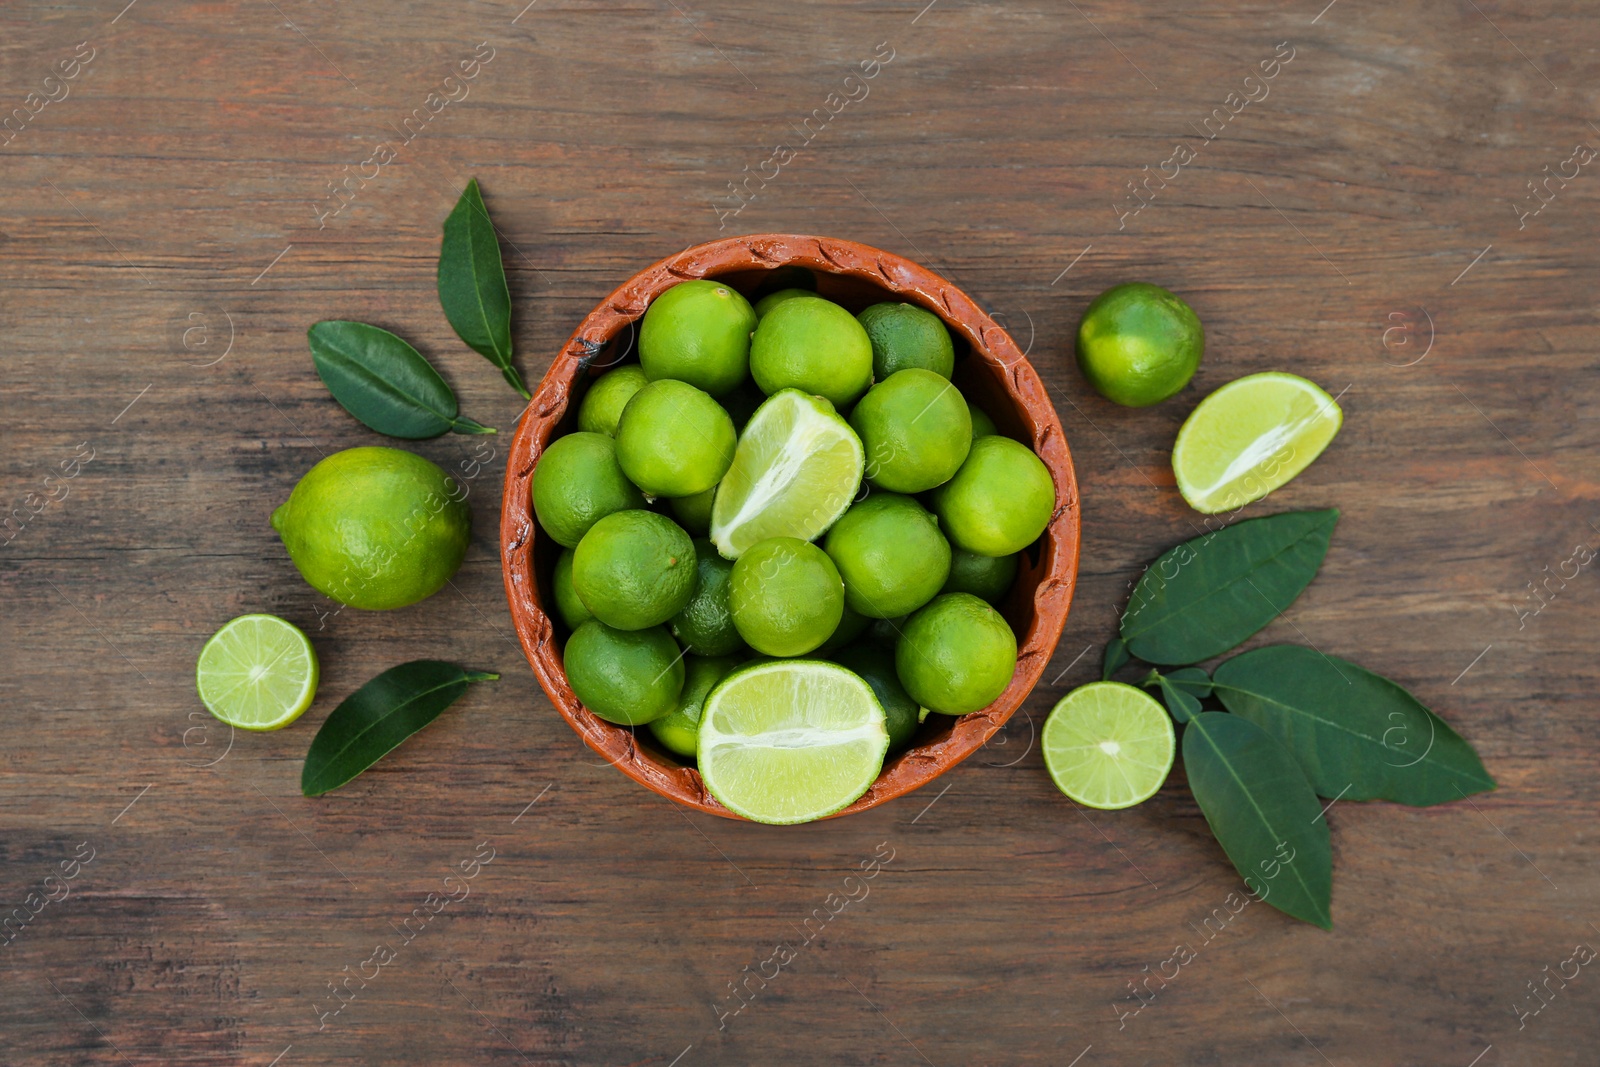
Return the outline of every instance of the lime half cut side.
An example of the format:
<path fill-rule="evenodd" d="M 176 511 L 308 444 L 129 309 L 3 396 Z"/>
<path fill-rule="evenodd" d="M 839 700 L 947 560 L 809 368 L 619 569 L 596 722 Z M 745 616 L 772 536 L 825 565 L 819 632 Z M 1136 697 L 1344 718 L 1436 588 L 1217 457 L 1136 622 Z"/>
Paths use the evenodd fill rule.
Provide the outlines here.
<path fill-rule="evenodd" d="M 273 615 L 251 614 L 232 619 L 207 641 L 196 664 L 196 684 L 201 701 L 216 718 L 235 727 L 256 731 L 276 730 L 292 723 L 313 703 L 320 672 L 316 655 L 306 635 L 290 623 Z"/>
<path fill-rule="evenodd" d="M 698 767 L 708 791 L 728 809 L 753 821 L 772 824 L 799 824 L 837 812 L 861 796 L 879 775 L 889 743 L 884 711 L 867 681 L 841 666 L 816 660 L 777 660 L 742 669 L 726 677 L 706 698 L 698 733 Z"/>
<path fill-rule="evenodd" d="M 1097 682 L 1077 688 L 1056 704 L 1041 732 L 1041 750 L 1047 770 L 1060 791 L 1084 806 L 1105 810 L 1126 808 L 1147 800 L 1159 790 L 1173 766 L 1176 751 L 1174 727 L 1166 711 L 1155 699 L 1135 687 L 1115 682 Z"/>
<path fill-rule="evenodd" d="M 864 451 L 859 437 L 827 400 L 787 388 L 774 394 L 752 415 L 738 441 L 733 461 L 717 487 L 712 509 L 710 538 L 723 556 L 734 560 L 757 542 L 774 537 L 791 537 L 809 541 L 821 535 L 850 505 L 859 489 L 864 467 Z"/>
<path fill-rule="evenodd" d="M 1242 377 L 1212 392 L 1192 412 L 1181 427 L 1172 452 L 1172 465 L 1180 493 L 1196 511 L 1211 514 L 1234 510 L 1263 497 L 1290 481 L 1316 459 L 1333 439 L 1342 425 L 1342 412 L 1336 401 L 1317 385 L 1294 374 L 1267 372 Z"/>

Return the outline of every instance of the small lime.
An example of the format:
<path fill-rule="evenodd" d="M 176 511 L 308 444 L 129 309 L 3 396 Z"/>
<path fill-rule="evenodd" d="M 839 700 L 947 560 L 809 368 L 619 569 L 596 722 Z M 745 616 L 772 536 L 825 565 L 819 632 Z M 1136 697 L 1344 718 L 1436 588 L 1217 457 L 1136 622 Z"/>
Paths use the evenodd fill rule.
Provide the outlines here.
<path fill-rule="evenodd" d="M 680 651 L 664 627 L 657 626 L 638 630 L 620 630 L 608 626 L 596 618 L 582 625 L 568 641 L 563 652 L 563 667 L 573 692 L 589 711 L 607 721 L 622 725 L 641 725 L 673 711 L 684 684 L 685 672 Z"/>
<path fill-rule="evenodd" d="M 866 459 L 865 476 L 876 487 L 899 493 L 918 493 L 949 481 L 967 457 L 972 441 L 971 418 L 964 398 L 948 379 L 923 368 L 904 369 L 873 386 L 853 409 L 849 421 L 862 440 Z"/>
<path fill-rule="evenodd" d="M 709 531 L 715 491 L 715 486 L 693 496 L 671 498 L 668 502 L 673 513 L 680 525 L 694 536 L 705 536 Z"/>
<path fill-rule="evenodd" d="M 720 556 L 709 540 L 696 539 L 694 543 L 697 577 L 693 596 L 680 612 L 673 617 L 670 623 L 671 634 L 689 651 L 704 656 L 721 656 L 741 650 L 744 644 L 735 626 L 729 600 L 731 578 L 734 564 Z"/>
<path fill-rule="evenodd" d="M 868 644 L 840 650 L 831 657 L 833 661 L 859 675 L 871 686 L 885 712 L 886 726 L 890 738 L 889 753 L 896 752 L 908 745 L 919 724 L 920 707 L 909 695 L 899 680 L 893 652 Z"/>
<path fill-rule="evenodd" d="M 470 538 L 470 512 L 460 485 L 436 464 L 411 452 L 383 447 L 359 447 L 338 452 L 316 463 L 297 483 L 286 502 L 272 513 L 270 521 L 300 573 L 313 588 L 346 605 L 369 610 L 398 608 L 420 601 L 441 589 L 457 572 L 465 556 Z"/>
<path fill-rule="evenodd" d="M 872 380 L 872 345 L 863 327 L 843 308 L 822 298 L 789 300 L 776 305 L 760 320 L 750 345 L 750 371 L 756 383 L 768 396 L 788 387 L 824 397 L 837 407 L 849 404 L 865 392 Z"/>
<path fill-rule="evenodd" d="M 691 600 L 696 582 L 696 555 L 691 539 L 680 527 L 662 515 L 643 510 L 626 510 L 608 515 L 593 526 L 574 552 L 572 586 L 585 606 L 603 623 L 622 630 L 639 630 L 667 622 Z"/>
<path fill-rule="evenodd" d="M 555 603 L 559 614 L 569 631 L 574 631 L 593 615 L 577 595 L 572 585 L 572 570 L 575 552 L 571 549 L 564 549 L 559 556 L 555 565 L 552 583 Z"/>
<path fill-rule="evenodd" d="M 716 486 L 733 460 L 737 436 L 730 416 L 708 393 L 678 380 L 664 379 L 652 382 L 634 395 L 623 412 L 616 437 L 618 461 L 629 479 L 650 496 L 689 497 Z"/>
<path fill-rule="evenodd" d="M 1070 798 L 1092 808 L 1110 810 L 1126 808 L 1147 800 L 1161 788 L 1174 764 L 1176 748 L 1174 727 L 1165 709 L 1152 696 L 1136 688 L 1117 682 L 1096 682 L 1076 688 L 1055 705 L 1041 730 L 1041 752 L 1048 772 L 1059 789 Z"/>
<path fill-rule="evenodd" d="M 974 441 L 965 463 L 952 479 L 939 487 L 932 493 L 932 506 L 953 546 L 983 555 L 998 556 L 1013 554 L 1035 541 L 1048 525 L 1055 509 L 1055 489 L 1048 468 L 1028 447 L 1002 436 L 987 436 Z"/>
<path fill-rule="evenodd" d="M 684 658 L 685 678 L 682 691 L 674 709 L 666 715 L 649 723 L 649 727 L 656 740 L 676 756 L 695 758 L 697 735 L 705 698 L 716 685 L 740 663 L 737 657 L 729 656 L 711 658 L 687 654 Z"/>
<path fill-rule="evenodd" d="M 954 367 L 953 343 L 944 322 L 935 314 L 910 304 L 888 302 L 872 305 L 856 316 L 867 332 L 872 346 L 874 379 L 880 382 L 906 368 L 922 368 L 949 379 Z"/>
<path fill-rule="evenodd" d="M 897 646 L 909 616 L 900 616 L 888 619 L 872 619 L 862 635 L 862 640 L 866 643 L 892 650 Z"/>
<path fill-rule="evenodd" d="M 650 380 L 675 379 L 697 387 L 716 397 L 736 387 L 747 374 L 751 331 L 756 328 L 756 313 L 747 300 L 731 287 L 711 281 L 695 280 L 680 283 L 655 298 L 645 313 L 639 334 L 639 351 L 642 368 Z"/>
<path fill-rule="evenodd" d="M 617 511 L 645 507 L 645 500 L 638 488 L 628 480 L 617 459 L 616 445 L 611 437 L 592 432 L 576 432 L 557 439 L 544 451 L 535 470 L 532 487 L 533 506 L 540 524 L 558 544 L 571 548 L 577 545 L 591 526 L 602 517 Z"/>
<path fill-rule="evenodd" d="M 961 549 L 954 549 L 952 556 L 950 574 L 940 592 L 963 592 L 973 594 L 993 605 L 998 605 L 1010 591 L 1019 569 L 1019 556 L 1015 554 L 996 557 L 983 556 Z"/>
<path fill-rule="evenodd" d="M 1153 405 L 1176 394 L 1189 382 L 1201 362 L 1204 348 L 1204 330 L 1194 311 L 1180 298 L 1162 287 L 1135 281 L 1103 291 L 1087 308 L 1079 325 L 1076 350 L 1078 365 L 1092 386 L 1106 398 L 1123 405 L 1137 407 Z"/>
<path fill-rule="evenodd" d="M 975 441 L 979 437 L 995 435 L 999 433 L 997 426 L 993 420 L 986 412 L 969 401 L 968 406 L 969 415 L 972 427 L 972 437 Z"/>
<path fill-rule="evenodd" d="M 951 548 L 933 515 L 910 497 L 892 493 L 874 493 L 848 510 L 828 532 L 822 545 L 844 579 L 846 602 L 855 610 L 870 618 L 891 618 L 906 615 L 925 604 L 936 595 L 950 573 Z"/>
<path fill-rule="evenodd" d="M 792 299 L 801 298 L 816 298 L 817 294 L 813 291 L 799 288 L 788 288 L 779 290 L 765 295 L 756 302 L 754 309 L 758 320 L 766 315 L 774 306 Z"/>
<path fill-rule="evenodd" d="M 736 430 L 742 433 L 755 411 L 766 401 L 767 397 L 753 382 L 748 379 L 735 389 L 719 399 L 735 425 Z"/>
<path fill-rule="evenodd" d="M 867 628 L 873 620 L 849 607 L 847 588 L 846 600 L 840 621 L 833 634 L 815 650 L 820 655 L 824 655 L 852 644 Z"/>
<path fill-rule="evenodd" d="M 203 646 L 196 665 L 196 687 L 202 703 L 220 721 L 246 730 L 263 731 L 280 729 L 296 720 L 313 702 L 319 679 L 319 662 L 304 632 L 281 618 L 263 613 L 236 617 L 216 632 Z"/>
<path fill-rule="evenodd" d="M 588 432 L 594 432 L 614 437 L 623 410 L 628 402 L 649 380 L 640 366 L 631 364 L 610 370 L 598 377 L 589 387 L 578 409 L 578 430 Z"/>
<path fill-rule="evenodd" d="M 816 649 L 828 639 L 841 622 L 845 595 L 843 582 L 832 560 L 817 546 L 795 538 L 771 538 L 755 545 L 741 555 L 733 568 L 729 600 L 737 631 L 751 647 L 760 652 L 779 657 L 798 656 Z"/>
<path fill-rule="evenodd" d="M 986 707 L 1001 695 L 1009 684 L 1017 662 L 1017 642 L 1008 624 L 992 607 L 969 593 L 942 594 L 909 619 L 896 649 L 896 666 L 900 680 L 915 701 L 934 712 L 959 716 Z"/>

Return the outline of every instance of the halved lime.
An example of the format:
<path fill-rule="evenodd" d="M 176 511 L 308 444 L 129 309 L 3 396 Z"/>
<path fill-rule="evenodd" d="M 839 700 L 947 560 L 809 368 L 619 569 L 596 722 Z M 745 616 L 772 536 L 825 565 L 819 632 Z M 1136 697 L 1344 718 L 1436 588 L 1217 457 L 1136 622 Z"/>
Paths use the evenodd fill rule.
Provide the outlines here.
<path fill-rule="evenodd" d="M 706 698 L 698 734 L 699 769 L 707 789 L 728 809 L 756 822 L 793 825 L 836 813 L 863 794 L 880 773 L 889 742 L 884 711 L 869 684 L 855 673 L 834 664 L 812 660 L 774 660 L 737 670 L 722 681 Z"/>
<path fill-rule="evenodd" d="M 862 441 L 827 400 L 787 388 L 772 395 L 751 417 L 738 441 L 733 461 L 716 489 L 709 536 L 722 555 L 733 560 L 759 541 L 774 537 L 792 537 L 808 541 L 820 536 L 850 505 L 859 488 L 864 465 Z"/>
<path fill-rule="evenodd" d="M 1118 682 L 1096 682 L 1076 688 L 1054 706 L 1041 732 L 1041 750 L 1047 770 L 1060 790 L 1072 799 L 1089 807 L 1106 810 L 1130 807 L 1148 799 L 1160 789 L 1174 764 L 1175 732 L 1167 712 L 1155 699 L 1137 688 Z"/>
<path fill-rule="evenodd" d="M 1264 372 L 1237 379 L 1209 394 L 1186 419 L 1177 436 L 1171 460 L 1178 488 L 1187 502 L 1198 512 L 1213 514 L 1236 509 L 1261 498 L 1288 482 L 1315 460 L 1339 432 L 1343 413 L 1334 399 L 1314 383 L 1290 373 Z"/>
<path fill-rule="evenodd" d="M 306 635 L 286 620 L 267 614 L 248 614 L 231 620 L 209 639 L 201 650 L 196 669 L 197 690 L 203 703 L 217 719 L 246 730 L 263 731 L 279 729 L 293 722 L 313 703 L 319 676 L 318 660 Z"/>

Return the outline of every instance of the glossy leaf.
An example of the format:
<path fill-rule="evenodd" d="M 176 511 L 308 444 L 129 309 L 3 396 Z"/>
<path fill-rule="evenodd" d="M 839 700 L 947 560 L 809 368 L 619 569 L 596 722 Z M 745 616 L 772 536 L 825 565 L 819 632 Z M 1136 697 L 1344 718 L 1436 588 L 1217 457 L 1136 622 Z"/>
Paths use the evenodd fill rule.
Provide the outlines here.
<path fill-rule="evenodd" d="M 1240 522 L 1179 545 L 1160 556 L 1140 578 L 1121 621 L 1121 635 L 1133 655 L 1153 664 L 1191 664 L 1231 650 L 1265 626 L 1294 601 L 1315 575 L 1325 555 L 1338 512 L 1332 509 L 1286 513 Z"/>
<path fill-rule="evenodd" d="M 449 431 L 472 434 L 495 433 L 493 429 L 459 416 L 457 398 L 447 383 L 421 354 L 402 338 L 378 327 L 354 321 L 329 320 L 316 323 L 308 330 L 308 340 L 318 374 L 338 402 L 367 427 L 389 436 L 406 439 L 432 438 Z"/>
<path fill-rule="evenodd" d="M 1215 693 L 1230 711 L 1259 725 L 1291 750 L 1318 794 L 1356 800 L 1383 799 L 1418 806 L 1440 804 L 1497 787 L 1471 745 L 1401 686 L 1345 660 L 1296 645 L 1278 645 L 1256 649 L 1227 660 L 1215 670 Z"/>
<path fill-rule="evenodd" d="M 1202 712 L 1200 697 L 1209 694 L 1211 686 L 1205 672 L 1198 668 L 1184 668 L 1166 675 L 1154 670 L 1140 683 L 1145 689 L 1155 685 L 1162 694 L 1163 702 L 1173 719 L 1179 723 L 1186 723 Z"/>
<path fill-rule="evenodd" d="M 526 399 L 531 396 L 512 362 L 511 303 L 498 240 L 476 179 L 471 179 L 444 223 L 437 273 L 437 292 L 447 319 L 461 340 L 499 367 L 504 377 Z"/>
<path fill-rule="evenodd" d="M 1114 638 L 1106 644 L 1103 654 L 1102 681 L 1109 681 L 1117 670 L 1129 661 L 1129 657 L 1126 643 L 1120 638 Z"/>
<path fill-rule="evenodd" d="M 1189 785 L 1216 838 L 1254 896 L 1294 917 L 1331 930 L 1331 853 L 1328 824 L 1322 816 L 1321 803 L 1289 750 L 1249 720 L 1221 712 L 1203 712 L 1185 725 L 1182 748 Z"/>
<path fill-rule="evenodd" d="M 499 674 L 468 671 L 452 663 L 419 659 L 383 671 L 349 696 L 330 714 L 311 743 L 302 771 L 302 791 L 305 796 L 317 796 L 346 784 L 429 723 L 466 692 L 469 682 L 495 680 Z"/>

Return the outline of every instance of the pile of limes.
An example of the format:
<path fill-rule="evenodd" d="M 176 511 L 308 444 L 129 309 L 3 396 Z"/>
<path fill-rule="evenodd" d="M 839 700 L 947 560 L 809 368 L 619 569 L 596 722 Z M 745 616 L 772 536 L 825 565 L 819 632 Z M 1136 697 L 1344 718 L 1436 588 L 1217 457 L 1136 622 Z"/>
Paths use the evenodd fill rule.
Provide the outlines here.
<path fill-rule="evenodd" d="M 997 608 L 1016 578 L 1020 552 L 1039 538 L 1056 510 L 1051 474 L 1030 448 L 1006 436 L 951 383 L 957 352 L 942 319 L 909 303 L 880 303 L 855 314 L 807 289 L 780 289 L 753 305 L 730 285 L 701 279 L 678 284 L 652 302 L 639 329 L 638 364 L 617 365 L 592 382 L 577 411 L 577 428 L 548 445 L 533 475 L 533 506 L 543 530 L 564 548 L 553 571 L 553 601 L 571 635 L 564 648 L 564 668 L 575 696 L 593 713 L 616 724 L 647 725 L 661 747 L 696 762 L 707 788 L 729 809 L 757 821 L 795 824 L 836 812 L 867 791 L 889 752 L 906 747 L 927 712 L 958 716 L 985 708 L 1005 691 L 1016 668 L 1017 638 Z"/>

